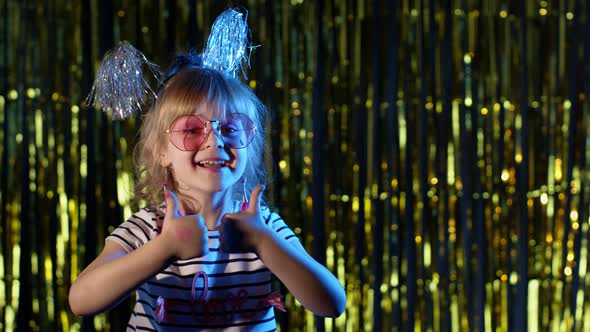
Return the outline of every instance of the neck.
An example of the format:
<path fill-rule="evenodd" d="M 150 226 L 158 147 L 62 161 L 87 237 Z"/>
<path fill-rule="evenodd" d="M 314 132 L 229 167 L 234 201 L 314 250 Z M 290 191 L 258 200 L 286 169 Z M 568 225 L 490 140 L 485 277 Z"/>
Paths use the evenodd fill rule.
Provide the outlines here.
<path fill-rule="evenodd" d="M 228 191 L 217 193 L 186 193 L 189 198 L 190 196 L 193 200 L 192 204 L 199 209 L 195 212 L 202 216 L 205 220 L 206 225 L 209 230 L 215 230 L 220 224 L 224 214 L 232 212 L 233 204 L 231 197 L 231 189 L 226 190 Z"/>

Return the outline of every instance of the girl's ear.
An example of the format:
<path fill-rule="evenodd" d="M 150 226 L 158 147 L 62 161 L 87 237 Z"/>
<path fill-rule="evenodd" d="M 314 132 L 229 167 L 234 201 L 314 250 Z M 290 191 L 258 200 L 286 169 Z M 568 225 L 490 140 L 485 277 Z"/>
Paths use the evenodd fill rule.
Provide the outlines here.
<path fill-rule="evenodd" d="M 170 165 L 171 163 L 168 157 L 167 149 L 165 143 L 159 139 L 158 140 L 154 142 L 154 146 L 152 148 L 152 155 L 154 159 L 152 160 L 158 160 L 160 166 L 164 167 L 164 168 Z"/>
<path fill-rule="evenodd" d="M 159 162 L 161 166 L 165 168 L 169 166 L 171 164 L 168 159 L 167 154 L 163 153 L 162 152 L 159 156 Z"/>
<path fill-rule="evenodd" d="M 171 163 L 169 160 L 168 155 L 165 148 L 159 147 L 152 151 L 154 160 L 158 160 L 160 166 L 164 167 L 164 168 L 170 165 Z"/>

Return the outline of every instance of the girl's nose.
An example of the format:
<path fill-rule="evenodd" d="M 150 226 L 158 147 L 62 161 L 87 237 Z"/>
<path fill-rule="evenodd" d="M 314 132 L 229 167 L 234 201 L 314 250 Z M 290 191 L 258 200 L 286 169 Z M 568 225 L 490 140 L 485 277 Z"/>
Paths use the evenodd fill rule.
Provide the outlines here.
<path fill-rule="evenodd" d="M 205 148 L 212 147 L 212 146 L 216 148 L 223 148 L 224 146 L 224 142 L 221 136 L 220 131 L 220 127 L 221 125 L 219 121 L 209 121 L 209 126 L 210 130 L 207 134 L 206 144 L 204 146 Z"/>

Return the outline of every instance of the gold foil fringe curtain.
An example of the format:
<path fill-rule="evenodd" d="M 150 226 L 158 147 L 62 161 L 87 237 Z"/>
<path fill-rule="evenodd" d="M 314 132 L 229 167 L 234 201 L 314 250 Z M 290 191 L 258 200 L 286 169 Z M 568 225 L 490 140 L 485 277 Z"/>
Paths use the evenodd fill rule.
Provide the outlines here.
<path fill-rule="evenodd" d="M 107 313 L 84 319 L 72 316 L 67 303 L 68 286 L 101 249 L 106 235 L 138 207 L 130 205 L 133 186 L 132 155 L 140 119 L 117 123 L 84 104 L 99 58 L 119 40 L 128 40 L 155 62 L 164 67 L 175 52 L 202 46 L 213 18 L 230 4 L 247 8 L 255 42 L 262 45 L 254 51 L 248 83 L 274 112 L 268 123 L 269 199 L 315 257 L 327 265 L 347 288 L 347 311 L 337 319 L 315 319 L 287 294 L 287 314 L 278 314 L 279 330 L 357 331 L 361 330 L 506 331 L 590 331 L 590 276 L 588 272 L 590 120 L 586 98 L 590 84 L 590 7 L 583 1 L 433 1 L 350 1 L 254 1 L 248 2 L 188 1 L 29 1 L 1 0 L 0 5 L 0 235 L 0 330 L 49 330 L 120 331 L 127 323 L 131 299 Z"/>

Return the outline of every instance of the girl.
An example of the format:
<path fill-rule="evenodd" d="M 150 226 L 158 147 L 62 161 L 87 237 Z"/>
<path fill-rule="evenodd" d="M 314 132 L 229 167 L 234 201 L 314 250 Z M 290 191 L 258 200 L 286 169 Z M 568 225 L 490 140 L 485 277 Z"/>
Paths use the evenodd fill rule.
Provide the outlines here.
<path fill-rule="evenodd" d="M 78 315 L 89 315 L 108 310 L 135 289 L 137 295 L 135 307 L 128 324 L 128 330 L 259 330 L 264 331 L 275 330 L 274 308 L 283 309 L 279 296 L 271 291 L 271 273 L 279 278 L 301 304 L 318 316 L 337 317 L 343 312 L 347 296 L 339 282 L 329 271 L 310 256 L 280 216 L 261 204 L 264 187 L 264 165 L 261 158 L 264 140 L 262 129 L 265 109 L 251 90 L 238 79 L 206 63 L 202 57 L 184 56 L 170 70 L 153 106 L 142 123 L 139 161 L 144 173 L 137 189 L 140 198 L 148 202 L 151 207 L 142 209 L 122 224 L 107 238 L 103 251 L 78 277 L 70 289 L 69 301 L 72 311 Z M 162 184 L 166 201 L 160 205 Z M 258 184 L 248 196 L 248 186 Z"/>

